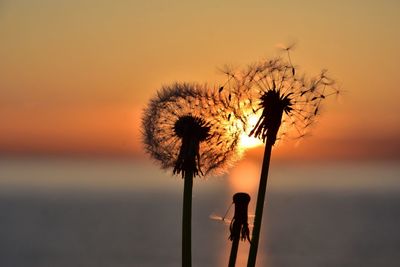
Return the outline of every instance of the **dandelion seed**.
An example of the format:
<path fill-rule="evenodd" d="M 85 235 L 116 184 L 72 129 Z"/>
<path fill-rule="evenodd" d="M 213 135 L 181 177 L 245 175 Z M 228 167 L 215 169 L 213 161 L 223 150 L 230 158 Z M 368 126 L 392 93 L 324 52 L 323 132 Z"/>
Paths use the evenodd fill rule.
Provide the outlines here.
<path fill-rule="evenodd" d="M 320 105 L 327 96 L 334 95 L 338 91 L 331 89 L 335 82 L 327 76 L 327 71 L 323 70 L 315 77 L 307 79 L 305 75 L 299 76 L 292 63 L 288 47 L 287 51 L 288 61 L 278 58 L 262 61 L 252 65 L 240 75 L 241 79 L 233 85 L 233 95 L 231 103 L 236 108 L 236 112 L 241 115 L 245 132 L 247 127 L 252 127 L 248 135 L 261 139 L 265 144 L 265 148 L 259 188 L 256 206 L 256 211 L 248 264 L 248 267 L 255 266 L 263 211 L 272 146 L 284 137 L 302 138 L 307 135 L 306 131 L 319 113 Z M 253 126 L 248 125 L 249 117 L 258 115 L 257 123 Z"/>
<path fill-rule="evenodd" d="M 250 243 L 250 238 L 249 234 L 250 234 L 248 223 L 248 205 L 250 201 L 250 196 L 246 193 L 236 193 L 233 197 L 233 202 L 235 205 L 235 210 L 233 219 L 230 225 L 230 233 L 231 233 L 229 238 L 232 242 L 230 257 L 228 267 L 234 267 L 236 262 L 238 248 L 240 239 L 243 241 L 248 240 Z"/>
<path fill-rule="evenodd" d="M 237 121 L 225 119 L 233 112 L 229 109 L 226 96 L 207 89 L 203 86 L 196 84 L 181 84 L 177 83 L 170 86 L 163 87 L 158 93 L 156 97 L 151 100 L 148 106 L 144 111 L 144 115 L 142 119 L 143 137 L 146 150 L 164 169 L 173 169 L 173 174 L 181 174 L 183 178 L 186 172 L 191 172 L 195 175 L 221 174 L 241 156 L 237 144 L 240 134 Z"/>
<path fill-rule="evenodd" d="M 230 257 L 228 266 L 235 266 L 238 249 L 240 240 L 245 241 L 250 241 L 250 232 L 249 228 L 248 217 L 252 217 L 252 215 L 248 215 L 248 205 L 250 201 L 250 195 L 246 193 L 241 192 L 234 194 L 232 203 L 227 210 L 223 217 L 212 213 L 209 217 L 210 219 L 224 222 L 229 224 L 230 234 L 229 238 L 232 242 Z M 231 208 L 234 203 L 235 207 L 234 216 L 231 220 L 226 218 L 227 215 Z"/>
<path fill-rule="evenodd" d="M 310 79 L 306 79 L 305 76 L 299 76 L 292 72 L 292 64 L 280 58 L 270 60 L 266 60 L 250 66 L 247 70 L 243 72 L 241 81 L 233 86 L 234 100 L 230 102 L 238 108 L 241 106 L 241 114 L 244 118 L 243 121 L 249 121 L 245 118 L 255 114 L 259 110 L 263 110 L 255 127 L 250 131 L 250 135 L 259 138 L 264 142 L 268 141 L 273 145 L 278 137 L 283 134 L 283 129 L 298 129 L 285 136 L 296 138 L 296 132 L 303 134 L 307 124 L 315 119 L 317 115 L 321 101 L 332 95 L 338 94 L 338 89 L 333 89 L 334 81 L 327 76 L 327 71 L 323 70 L 319 75 Z M 290 122 L 290 127 L 281 127 L 284 122 Z M 250 125 L 244 125 L 246 128 Z M 317 104 L 315 107 L 313 103 Z"/>
<path fill-rule="evenodd" d="M 230 233 L 231 233 L 229 238 L 231 241 L 240 239 L 244 241 L 247 240 L 250 242 L 249 232 L 248 217 L 248 205 L 250 201 L 250 196 L 246 193 L 236 193 L 233 197 L 233 202 L 235 205 L 235 211 L 233 219 L 230 225 Z"/>
<path fill-rule="evenodd" d="M 203 86 L 195 84 L 181 84 L 177 83 L 170 86 L 164 87 L 150 103 L 145 110 L 142 120 L 143 132 L 143 137 L 147 152 L 165 168 L 173 168 L 173 174 L 181 175 L 184 180 L 182 235 L 182 266 L 191 267 L 191 210 L 193 177 L 200 175 L 205 175 L 224 171 L 232 162 L 238 158 L 240 152 L 237 148 L 240 132 L 236 120 L 229 120 L 225 119 L 231 111 L 228 104 L 227 97 L 220 92 L 207 91 Z"/>

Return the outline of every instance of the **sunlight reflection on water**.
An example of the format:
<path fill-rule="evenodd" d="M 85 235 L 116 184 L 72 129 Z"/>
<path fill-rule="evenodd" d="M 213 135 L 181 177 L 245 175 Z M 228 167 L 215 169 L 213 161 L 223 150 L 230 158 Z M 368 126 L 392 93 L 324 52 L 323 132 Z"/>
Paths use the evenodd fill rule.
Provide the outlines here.
<path fill-rule="evenodd" d="M 0 210 L 2 217 L 0 232 L 0 266 L 178 266 L 180 261 L 180 228 L 182 179 L 158 170 L 152 163 L 128 161 L 11 160 L 2 159 L 0 163 Z M 399 262 L 400 232 L 398 228 L 400 221 L 400 193 L 399 181 L 400 167 L 396 164 L 387 162 L 376 164 L 332 164 L 320 166 L 304 165 L 272 165 L 270 175 L 258 262 L 258 266 L 394 266 Z M 249 212 L 254 214 L 255 194 L 259 172 L 257 163 L 243 161 L 231 172 L 232 176 L 203 179 L 196 179 L 193 193 L 193 266 L 225 266 L 228 261 L 230 246 L 228 226 L 209 219 L 211 213 L 223 214 L 232 201 L 232 193 L 239 191 L 249 191 L 252 196 Z M 237 266 L 246 265 L 249 243 L 240 242 Z M 237 181 L 241 177 L 252 179 L 252 183 Z"/>

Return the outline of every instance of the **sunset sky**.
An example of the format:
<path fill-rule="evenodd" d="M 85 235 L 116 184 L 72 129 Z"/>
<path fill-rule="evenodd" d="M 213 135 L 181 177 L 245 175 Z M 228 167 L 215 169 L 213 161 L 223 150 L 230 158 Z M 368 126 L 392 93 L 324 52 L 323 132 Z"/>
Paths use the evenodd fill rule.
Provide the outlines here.
<path fill-rule="evenodd" d="M 400 159 L 400 77 L 398 70 L 400 59 L 400 1 L 395 1 L 210 1 L 168 1 L 30 0 L 2 0 L 0 6 L 0 156 L 71 155 L 139 156 L 143 154 L 140 132 L 140 119 L 142 110 L 148 101 L 162 85 L 180 81 L 220 84 L 226 79 L 217 69 L 225 64 L 240 67 L 262 58 L 279 55 L 278 44 L 298 43 L 291 58 L 301 71 L 316 75 L 320 69 L 327 68 L 345 91 L 341 98 L 327 101 L 318 123 L 313 130 L 313 135 L 297 145 L 293 142 L 282 143 L 276 150 L 276 157 L 284 159 Z"/>

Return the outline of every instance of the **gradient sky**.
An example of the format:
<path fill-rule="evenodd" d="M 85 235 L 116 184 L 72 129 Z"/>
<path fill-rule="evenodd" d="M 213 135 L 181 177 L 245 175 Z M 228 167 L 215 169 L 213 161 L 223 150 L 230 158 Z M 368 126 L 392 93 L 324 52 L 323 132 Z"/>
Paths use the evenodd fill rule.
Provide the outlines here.
<path fill-rule="evenodd" d="M 282 1 L 115 1 L 85 0 L 2 0 L 0 6 L 0 155 L 142 155 L 139 131 L 142 108 L 161 86 L 176 81 L 194 81 L 220 84 L 225 78 L 216 69 L 226 64 L 240 67 L 264 57 L 278 55 L 276 44 L 298 42 L 292 58 L 302 71 L 314 74 L 326 67 L 347 92 L 336 102 L 333 98 L 326 104 L 319 122 L 310 138 L 304 140 L 295 149 L 293 143 L 282 144 L 276 151 L 277 157 L 301 159 L 328 158 L 352 159 L 387 158 L 400 159 L 400 76 L 397 69 L 400 61 L 400 1 Z"/>

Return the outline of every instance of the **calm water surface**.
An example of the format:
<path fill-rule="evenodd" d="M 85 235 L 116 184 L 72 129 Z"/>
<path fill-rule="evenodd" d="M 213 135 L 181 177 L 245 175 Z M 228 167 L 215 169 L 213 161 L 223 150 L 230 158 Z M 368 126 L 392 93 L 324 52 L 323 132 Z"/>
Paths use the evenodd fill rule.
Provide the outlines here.
<path fill-rule="evenodd" d="M 39 266 L 180 266 L 181 181 L 157 170 L 151 163 L 104 161 L 28 160 L 4 160 L 0 161 L 0 266 L 20 267 Z M 277 165 L 272 168 L 259 253 L 258 266 L 400 266 L 400 166 L 394 162 L 358 164 L 328 164 L 321 166 L 291 166 Z M 222 223 L 208 219 L 210 214 L 223 214 L 230 203 L 232 194 L 240 189 L 243 183 L 236 181 L 237 177 L 222 177 L 196 181 L 194 188 L 193 207 L 193 266 L 227 266 L 230 247 L 228 227 Z M 237 266 L 245 266 L 249 245 L 241 241 Z M 245 177 L 245 188 L 255 200 L 254 188 L 250 187 L 258 178 Z M 251 165 L 242 163 L 232 173 L 241 173 L 240 168 L 250 175 L 253 171 Z M 254 211 L 253 203 L 249 212 Z"/>

